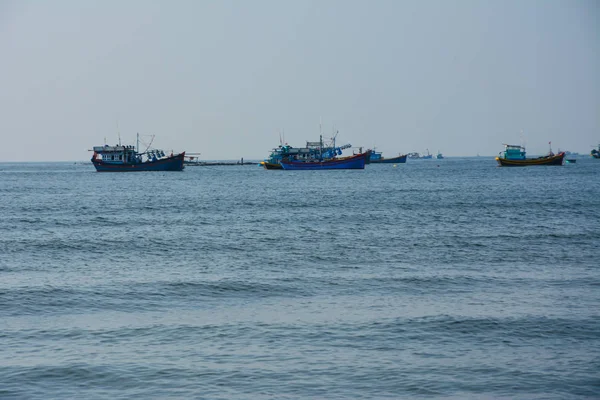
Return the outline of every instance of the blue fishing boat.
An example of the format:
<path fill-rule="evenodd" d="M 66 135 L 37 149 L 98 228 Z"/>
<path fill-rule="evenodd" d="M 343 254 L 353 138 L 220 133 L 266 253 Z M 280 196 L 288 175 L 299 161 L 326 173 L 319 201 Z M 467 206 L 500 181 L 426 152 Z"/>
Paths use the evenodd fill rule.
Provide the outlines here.
<path fill-rule="evenodd" d="M 352 156 L 339 158 L 334 158 L 310 161 L 295 161 L 281 160 L 280 163 L 284 170 L 318 170 L 341 169 L 365 169 L 366 160 L 370 152 L 366 152 L 357 154 Z"/>
<path fill-rule="evenodd" d="M 293 147 L 287 144 L 278 146 L 277 148 L 273 149 L 269 157 L 260 163 L 265 169 L 284 169 L 281 164 L 281 160 L 299 162 L 311 162 L 329 160 L 341 155 L 344 149 L 352 147 L 349 143 L 341 146 L 336 146 L 335 141 L 335 137 L 331 139 L 331 143 L 324 143 L 321 135 L 319 142 L 311 142 L 307 141 L 305 147 Z"/>
<path fill-rule="evenodd" d="M 407 158 L 406 154 L 395 157 L 387 158 L 382 156 L 382 152 L 378 152 L 374 150 L 371 150 L 370 156 L 368 162 L 369 163 L 395 163 L 393 164 L 402 163 L 406 163 Z"/>
<path fill-rule="evenodd" d="M 161 150 L 156 149 L 143 151 L 142 153 L 138 152 L 139 144 L 136 147 L 132 145 L 120 145 L 110 146 L 105 144 L 104 146 L 93 146 L 93 155 L 91 161 L 98 172 L 127 172 L 150 171 L 182 171 L 184 167 L 185 152 L 167 155 Z"/>

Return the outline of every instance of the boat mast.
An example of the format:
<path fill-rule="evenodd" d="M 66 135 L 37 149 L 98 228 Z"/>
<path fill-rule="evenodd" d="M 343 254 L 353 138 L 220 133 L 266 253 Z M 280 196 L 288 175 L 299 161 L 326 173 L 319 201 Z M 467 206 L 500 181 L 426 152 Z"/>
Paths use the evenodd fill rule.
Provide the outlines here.
<path fill-rule="evenodd" d="M 320 135 L 319 149 L 320 153 L 320 161 L 324 160 L 323 159 L 322 155 L 323 153 L 323 144 L 322 135 Z"/>
<path fill-rule="evenodd" d="M 323 159 L 322 155 L 323 153 L 323 149 L 322 132 L 322 117 L 320 117 L 319 127 L 320 139 L 319 152 L 320 150 L 320 161 L 324 160 Z"/>

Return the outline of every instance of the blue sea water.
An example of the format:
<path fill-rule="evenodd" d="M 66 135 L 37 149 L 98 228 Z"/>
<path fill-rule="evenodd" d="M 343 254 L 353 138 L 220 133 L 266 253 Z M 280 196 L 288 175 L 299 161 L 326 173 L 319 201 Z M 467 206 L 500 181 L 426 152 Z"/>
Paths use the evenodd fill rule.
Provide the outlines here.
<path fill-rule="evenodd" d="M 600 278 L 598 258 L 600 239 L 600 160 L 586 158 L 562 167 L 499 168 L 491 157 L 435 160 L 411 160 L 401 165 L 370 165 L 363 171 L 266 171 L 256 166 L 189 167 L 183 172 L 97 174 L 89 163 L 0 163 L 0 399 L 380 399 L 419 398 L 492 399 L 564 399 L 600 397 Z"/>

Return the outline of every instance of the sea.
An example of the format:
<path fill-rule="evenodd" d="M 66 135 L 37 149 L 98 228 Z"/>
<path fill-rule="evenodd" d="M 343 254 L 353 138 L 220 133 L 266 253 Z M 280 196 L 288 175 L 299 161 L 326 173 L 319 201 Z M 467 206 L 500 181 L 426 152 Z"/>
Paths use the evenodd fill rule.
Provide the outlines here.
<path fill-rule="evenodd" d="M 574 165 L 516 168 L 498 167 L 492 157 L 409 160 L 403 165 L 369 165 L 363 170 L 319 171 L 267 171 L 256 165 L 188 167 L 182 172 L 96 173 L 90 162 L 34 163 L 0 163 L 0 399 L 592 399 L 600 398 L 600 161 L 581 155 Z"/>

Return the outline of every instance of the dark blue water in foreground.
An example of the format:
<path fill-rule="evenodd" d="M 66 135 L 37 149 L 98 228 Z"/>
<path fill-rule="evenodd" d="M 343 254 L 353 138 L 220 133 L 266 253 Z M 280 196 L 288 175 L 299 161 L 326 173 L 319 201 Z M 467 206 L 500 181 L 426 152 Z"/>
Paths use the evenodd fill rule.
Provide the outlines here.
<path fill-rule="evenodd" d="M 0 164 L 0 399 L 190 399 L 242 399 L 517 398 L 530 399 L 597 398 L 600 394 L 600 161 L 586 157 L 563 167 L 498 168 L 492 158 L 409 161 L 403 165 L 370 165 L 363 171 L 266 171 L 256 166 L 190 167 L 180 173 L 100 174 L 90 165 L 67 163 Z"/>

